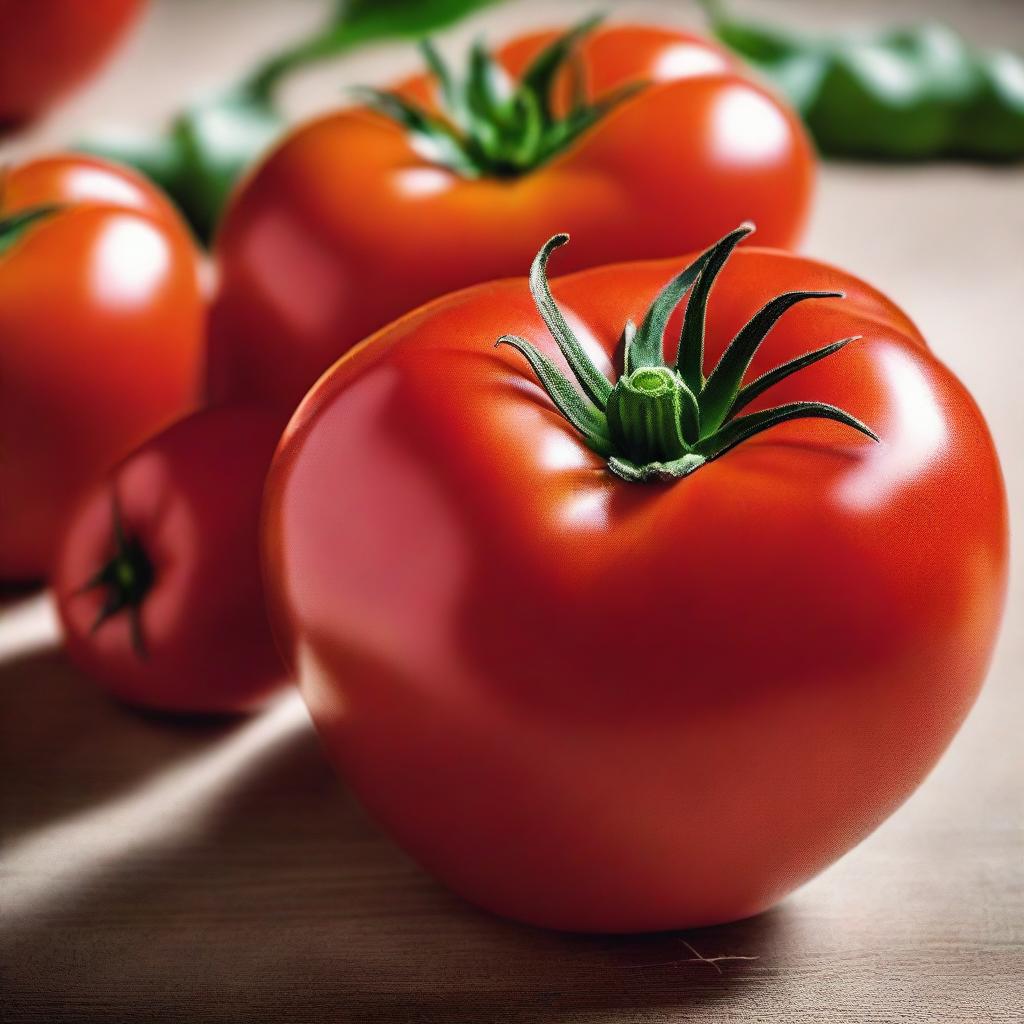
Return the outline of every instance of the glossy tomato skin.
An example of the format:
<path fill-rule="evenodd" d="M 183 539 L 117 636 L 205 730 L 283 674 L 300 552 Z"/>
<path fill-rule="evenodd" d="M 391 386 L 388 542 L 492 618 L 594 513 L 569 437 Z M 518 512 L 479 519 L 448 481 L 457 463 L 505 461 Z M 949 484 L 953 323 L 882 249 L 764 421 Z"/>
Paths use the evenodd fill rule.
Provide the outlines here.
<path fill-rule="evenodd" d="M 141 0 L 34 0 L 0 0 L 0 37 L 5 40 L 4 57 L 0 65 L 0 125 L 17 123 L 39 113 L 93 72 L 109 52 L 143 7 Z"/>
<path fill-rule="evenodd" d="M 49 570 L 53 551 L 65 518 L 77 494 L 141 441 L 192 407 L 199 393 L 205 310 L 198 272 L 198 253 L 186 229 L 163 195 L 134 173 L 92 158 L 68 155 L 35 160 L 11 169 L 4 177 L 0 217 L 42 204 L 66 204 L 61 211 L 31 227 L 0 259 L 0 579 L 38 578 Z"/>
<path fill-rule="evenodd" d="M 731 58 L 708 41 L 679 31 L 637 26 L 614 26 L 596 32 L 580 49 L 594 96 L 640 78 L 652 83 L 550 163 L 518 179 L 465 179 L 418 155 L 403 132 L 382 117 L 359 109 L 336 112 L 298 129 L 255 172 L 230 207 L 216 245 L 222 277 L 211 314 L 208 390 L 215 402 L 243 397 L 271 403 L 289 412 L 321 372 L 363 337 L 420 303 L 467 285 L 519 274 L 545 239 L 557 231 L 568 230 L 575 240 L 564 261 L 567 271 L 632 258 L 672 256 L 708 244 L 746 218 L 757 220 L 763 241 L 786 248 L 797 243 L 809 208 L 814 176 L 813 152 L 795 115 L 739 73 Z M 538 33 L 512 42 L 498 55 L 515 74 L 555 33 Z M 424 102 L 433 98 L 426 79 L 416 78 L 401 87 Z"/>
<path fill-rule="evenodd" d="M 74 664 L 119 699 L 144 708 L 176 712 L 236 712 L 256 709 L 287 682 L 267 621 L 260 575 L 258 524 L 263 481 L 281 430 L 278 419 L 266 410 L 241 407 L 201 411 L 183 419 L 136 449 L 84 498 L 69 524 L 55 574 L 54 588 L 68 655 Z M 106 597 L 103 588 L 82 589 L 115 553 L 115 515 L 119 513 L 125 537 L 139 542 L 152 567 L 153 584 L 140 605 L 138 624 L 142 653 L 133 634 L 130 612 L 122 610 L 94 628 Z"/>
<path fill-rule="evenodd" d="M 499 334 L 518 333 L 560 362 L 521 279 L 484 285 L 439 300 L 391 325 L 335 365 L 296 411 L 267 480 L 265 562 L 273 618 L 310 710 L 336 766 L 371 812 L 428 870 L 481 907 L 535 924 L 584 931 L 632 931 L 706 925 L 762 912 L 856 844 L 911 794 L 937 760 L 973 702 L 988 664 L 1004 600 L 1008 519 L 999 465 L 983 418 L 963 387 L 931 353 L 907 316 L 876 291 L 839 270 L 781 252 L 741 247 L 717 281 L 708 318 L 708 366 L 735 331 L 772 295 L 798 288 L 846 291 L 847 298 L 804 303 L 788 312 L 756 355 L 750 376 L 829 341 L 860 333 L 862 339 L 771 389 L 763 404 L 810 398 L 838 404 L 878 431 L 879 444 L 834 423 L 806 420 L 775 427 L 673 484 L 636 484 L 614 478 L 554 409 L 517 353 L 491 347 Z M 638 319 L 682 259 L 597 268 L 554 281 L 553 292 L 593 357 L 609 366 L 626 318 Z"/>

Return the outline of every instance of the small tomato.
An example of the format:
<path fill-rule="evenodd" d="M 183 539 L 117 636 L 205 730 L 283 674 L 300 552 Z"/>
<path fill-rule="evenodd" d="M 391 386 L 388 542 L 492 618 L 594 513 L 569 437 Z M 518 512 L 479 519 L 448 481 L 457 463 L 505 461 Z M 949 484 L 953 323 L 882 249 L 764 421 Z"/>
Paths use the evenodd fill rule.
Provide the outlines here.
<path fill-rule="evenodd" d="M 258 529 L 262 483 L 281 429 L 276 417 L 264 411 L 240 407 L 199 412 L 185 418 L 134 451 L 86 496 L 69 523 L 53 582 L 70 661 L 121 700 L 140 707 L 177 712 L 231 712 L 251 710 L 287 682 L 267 622 L 260 577 Z"/>

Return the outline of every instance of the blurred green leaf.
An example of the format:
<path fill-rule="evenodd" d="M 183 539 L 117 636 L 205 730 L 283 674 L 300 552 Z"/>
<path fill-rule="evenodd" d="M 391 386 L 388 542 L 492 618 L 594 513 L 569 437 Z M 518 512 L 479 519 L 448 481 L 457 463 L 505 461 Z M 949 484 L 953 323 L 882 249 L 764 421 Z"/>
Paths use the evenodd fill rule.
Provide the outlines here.
<path fill-rule="evenodd" d="M 817 38 L 735 18 L 725 12 L 722 0 L 702 0 L 717 37 L 765 75 L 802 115 L 820 150 L 825 154 L 888 159 L 920 159 L 955 156 L 977 159 L 1018 159 L 1024 156 L 1024 59 L 1007 52 L 987 52 L 971 44 L 946 24 L 929 23 L 872 32 L 852 32 Z"/>
<path fill-rule="evenodd" d="M 175 201 L 201 241 L 210 243 L 228 198 L 240 177 L 285 131 L 285 120 L 275 102 L 275 92 L 281 81 L 291 73 L 316 62 L 335 57 L 358 46 L 391 38 L 414 38 L 450 24 L 496 0 L 342 0 L 323 29 L 269 57 L 230 89 L 196 101 L 176 116 L 161 134 L 100 132 L 80 144 L 78 149 L 132 166 L 160 185 Z"/>

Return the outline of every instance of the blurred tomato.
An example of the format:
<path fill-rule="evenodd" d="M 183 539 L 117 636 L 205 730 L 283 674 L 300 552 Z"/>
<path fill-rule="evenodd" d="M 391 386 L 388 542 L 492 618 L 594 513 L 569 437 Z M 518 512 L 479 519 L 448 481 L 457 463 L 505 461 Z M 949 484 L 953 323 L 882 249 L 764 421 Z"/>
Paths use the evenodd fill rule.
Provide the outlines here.
<path fill-rule="evenodd" d="M 143 0 L 0 0 L 0 37 L 3 41 L 3 55 L 0 61 L 0 124 L 18 122 L 39 113 L 95 70 L 142 7 Z"/>
<path fill-rule="evenodd" d="M 222 279 L 212 312 L 208 390 L 213 400 L 258 399 L 290 411 L 317 376 L 356 342 L 404 312 L 434 297 L 474 283 L 519 274 L 545 239 L 557 230 L 572 233 L 573 247 L 564 260 L 566 271 L 624 259 L 671 256 L 706 245 L 747 217 L 757 221 L 763 242 L 788 248 L 798 241 L 810 205 L 815 169 L 813 152 L 797 117 L 744 75 L 725 52 L 701 37 L 674 29 L 615 25 L 595 31 L 579 45 L 579 72 L 591 102 L 631 83 L 649 82 L 550 159 L 520 173 L 461 173 L 426 151 L 424 140 L 366 109 L 346 110 L 320 118 L 292 133 L 244 185 L 227 214 L 216 246 Z M 544 31 L 513 40 L 496 55 L 512 77 L 519 75 L 558 34 Z M 422 75 L 400 87 L 403 96 L 436 105 L 435 83 Z"/>
<path fill-rule="evenodd" d="M 65 515 L 79 491 L 145 438 L 194 406 L 202 351 L 204 305 L 198 275 L 198 254 L 187 230 L 161 193 L 132 172 L 91 158 L 67 155 L 29 161 L 0 176 L 0 432 L 0 579 L 35 578 L 45 574 Z M 19 217 L 35 209 L 43 215 L 24 228 Z"/>
<path fill-rule="evenodd" d="M 277 418 L 265 411 L 238 407 L 200 412 L 181 420 L 134 451 L 88 494 L 72 518 L 56 568 L 53 585 L 70 659 L 116 697 L 142 707 L 179 712 L 227 712 L 253 709 L 287 681 L 267 621 L 260 578 L 258 528 L 263 481 L 280 433 Z"/>

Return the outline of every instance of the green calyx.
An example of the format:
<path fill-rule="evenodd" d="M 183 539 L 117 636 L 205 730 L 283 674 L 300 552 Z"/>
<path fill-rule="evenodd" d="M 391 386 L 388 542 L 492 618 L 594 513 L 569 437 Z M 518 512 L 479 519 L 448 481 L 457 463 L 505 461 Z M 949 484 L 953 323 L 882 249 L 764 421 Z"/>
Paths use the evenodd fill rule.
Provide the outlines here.
<path fill-rule="evenodd" d="M 705 317 L 713 282 L 739 242 L 754 229 L 745 223 L 716 243 L 669 281 L 657 295 L 639 326 L 628 321 L 623 331 L 623 373 L 614 384 L 597 369 L 570 328 L 552 296 L 547 278 L 547 262 L 554 249 L 568 242 L 568 235 L 555 235 L 535 257 L 530 274 L 530 287 L 536 306 L 571 370 L 575 383 L 533 345 L 521 337 L 505 335 L 495 345 L 510 345 L 523 354 L 556 407 L 615 474 L 628 481 L 665 481 L 679 479 L 746 440 L 782 422 L 803 418 L 829 419 L 846 425 L 877 441 L 877 435 L 858 419 L 834 405 L 811 401 L 794 402 L 740 416 L 740 412 L 775 383 L 838 351 L 856 337 L 842 339 L 786 362 L 745 385 L 743 379 L 756 352 L 775 323 L 793 305 L 812 298 L 842 297 L 842 292 L 788 291 L 768 301 L 736 335 L 709 376 L 704 375 Z M 690 292 L 676 356 L 670 365 L 663 360 L 663 337 L 670 315 Z"/>
<path fill-rule="evenodd" d="M 91 630 L 95 633 L 106 621 L 123 612 L 129 615 L 133 646 L 140 659 L 147 655 L 141 630 L 140 615 L 141 607 L 155 580 L 154 566 L 143 546 L 137 537 L 127 535 L 124 529 L 116 497 L 113 501 L 113 555 L 78 592 L 83 593 L 98 589 L 104 591 L 104 599 Z"/>
<path fill-rule="evenodd" d="M 32 207 L 4 216 L 0 216 L 0 256 L 10 249 L 36 224 L 54 215 L 63 208 L 57 204 L 46 204 Z"/>
<path fill-rule="evenodd" d="M 457 78 L 429 40 L 421 41 L 421 50 L 438 87 L 443 113 L 439 116 L 400 94 L 363 87 L 354 91 L 368 106 L 404 127 L 424 155 L 466 177 L 517 177 L 539 167 L 567 148 L 619 104 L 644 87 L 640 81 L 613 91 L 595 102 L 588 101 L 579 62 L 575 59 L 579 42 L 599 24 L 600 16 L 586 19 L 550 43 L 526 69 L 519 80 L 514 82 L 478 39 L 471 48 L 465 77 Z M 566 114 L 555 113 L 554 86 L 564 68 L 572 75 L 572 98 Z"/>

